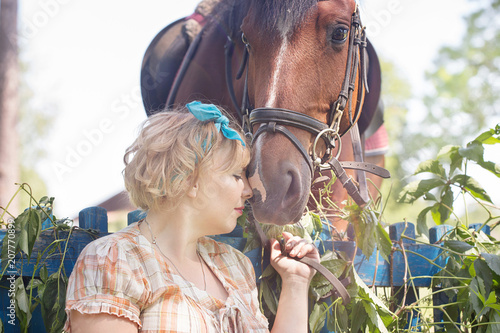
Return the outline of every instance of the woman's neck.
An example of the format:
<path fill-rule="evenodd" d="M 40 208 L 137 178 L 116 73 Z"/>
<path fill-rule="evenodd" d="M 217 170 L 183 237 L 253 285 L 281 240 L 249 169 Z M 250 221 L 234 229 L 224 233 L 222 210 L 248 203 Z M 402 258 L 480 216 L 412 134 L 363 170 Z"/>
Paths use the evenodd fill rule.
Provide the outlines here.
<path fill-rule="evenodd" d="M 141 223 L 140 228 L 142 234 L 151 242 L 155 241 L 164 255 L 175 261 L 180 261 L 186 258 L 198 261 L 196 252 L 198 239 L 204 235 L 199 233 L 195 222 L 188 212 L 182 210 L 182 206 L 177 209 L 163 212 L 148 212 L 146 219 L 147 223 Z"/>

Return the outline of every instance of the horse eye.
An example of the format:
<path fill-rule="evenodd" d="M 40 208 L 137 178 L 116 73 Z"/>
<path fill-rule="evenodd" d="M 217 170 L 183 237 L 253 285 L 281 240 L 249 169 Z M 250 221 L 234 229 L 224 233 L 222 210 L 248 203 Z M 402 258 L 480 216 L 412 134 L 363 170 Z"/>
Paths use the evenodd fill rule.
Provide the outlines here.
<path fill-rule="evenodd" d="M 332 41 L 335 43 L 342 43 L 346 41 L 348 34 L 349 30 L 346 28 L 342 27 L 338 27 L 334 29 L 332 36 Z"/>

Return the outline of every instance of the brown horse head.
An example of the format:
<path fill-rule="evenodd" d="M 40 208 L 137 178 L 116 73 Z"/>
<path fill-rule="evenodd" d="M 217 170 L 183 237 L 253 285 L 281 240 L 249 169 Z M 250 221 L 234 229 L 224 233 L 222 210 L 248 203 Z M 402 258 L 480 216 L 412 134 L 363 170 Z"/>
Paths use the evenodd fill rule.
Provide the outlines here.
<path fill-rule="evenodd" d="M 247 83 L 249 109 L 261 108 L 261 114 L 274 114 L 277 119 L 285 114 L 294 118 L 298 113 L 311 118 L 300 118 L 299 122 L 316 121 L 331 126 L 337 104 L 344 111 L 338 119 L 338 136 L 342 135 L 358 120 L 365 95 L 358 65 L 348 61 L 349 45 L 356 35 L 358 45 L 361 28 L 353 22 L 356 5 L 355 0 L 219 0 L 203 31 L 188 48 L 184 39 L 176 35 L 178 23 L 166 28 L 154 39 L 145 55 L 141 77 L 145 105 L 151 114 L 163 105 L 183 105 L 193 100 L 199 100 L 220 105 L 232 111 L 235 116 L 239 108 L 233 100 L 242 101 L 246 99 L 245 82 Z M 313 171 L 311 155 L 328 156 L 326 142 L 320 139 L 314 153 L 313 148 L 317 135 L 295 125 L 252 122 L 254 136 L 253 155 L 248 172 L 254 195 L 252 202 L 254 215 L 260 222 L 281 225 L 296 222 L 302 215 L 310 194 Z M 235 78 L 228 72 L 237 73 L 246 50 L 248 50 L 247 72 L 249 80 Z M 334 193 L 332 200 L 340 202 L 348 196 L 339 186 L 339 193 Z M 352 150 L 345 146 L 339 159 L 352 160 Z M 375 94 L 367 93 L 367 102 L 372 97 L 376 106 L 379 91 Z M 346 73 L 352 73 L 352 77 L 348 86 L 344 84 Z M 368 124 L 373 112 L 366 112 L 366 104 L 363 108 L 363 118 L 368 114 Z M 232 57 L 228 55 L 228 43 L 234 46 Z M 175 62 L 178 54 L 186 50 L 186 56 Z M 361 53 L 355 52 L 361 64 L 365 61 Z M 340 101 L 341 90 L 343 95 L 352 95 L 348 102 L 345 97 Z M 257 110 L 252 110 L 250 118 L 257 114 Z M 230 93 L 230 87 L 234 88 L 235 96 Z M 352 90 L 351 94 L 344 93 L 347 88 Z"/>
<path fill-rule="evenodd" d="M 248 79 L 248 94 L 250 104 L 256 108 L 287 109 L 302 113 L 329 125 L 331 117 L 340 94 L 346 73 L 350 35 L 354 33 L 351 21 L 356 8 L 355 0 L 331 0 L 327 1 L 305 0 L 268 0 L 264 1 L 254 0 L 241 26 L 249 52 Z M 298 221 L 302 214 L 310 193 L 312 178 L 309 163 L 294 143 L 290 139 L 278 132 L 267 131 L 255 139 L 253 145 L 253 157 L 249 167 L 249 180 L 254 192 L 252 205 L 255 217 L 262 222 L 282 225 Z M 313 144 L 316 136 L 305 130 L 292 126 L 285 126 L 298 140 L 308 154 L 312 154 Z M 346 108 L 339 125 L 339 135 L 343 134 L 356 122 L 359 115 L 350 115 Z M 325 147 L 321 139 L 316 152 L 319 157 L 325 153 Z M 353 96 L 357 96 L 359 69 L 355 75 Z M 352 110 L 362 103 L 363 93 L 360 100 L 351 99 Z M 255 133 L 262 124 L 255 124 L 253 129 Z"/>

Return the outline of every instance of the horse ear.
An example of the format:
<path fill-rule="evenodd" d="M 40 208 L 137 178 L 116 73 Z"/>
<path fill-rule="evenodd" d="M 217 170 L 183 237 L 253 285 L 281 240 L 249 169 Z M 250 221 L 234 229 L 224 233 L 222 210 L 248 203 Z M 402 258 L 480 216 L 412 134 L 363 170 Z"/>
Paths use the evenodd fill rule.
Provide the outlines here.
<path fill-rule="evenodd" d="M 366 49 L 368 57 L 368 68 L 367 81 L 369 89 L 369 93 L 366 93 L 362 110 L 358 123 L 359 130 L 361 134 L 365 133 L 368 127 L 374 118 L 375 114 L 383 110 L 382 104 L 380 103 L 381 83 L 381 69 L 379 59 L 373 46 L 369 40 L 367 40 L 367 45 Z M 377 116 L 376 118 L 381 118 Z"/>

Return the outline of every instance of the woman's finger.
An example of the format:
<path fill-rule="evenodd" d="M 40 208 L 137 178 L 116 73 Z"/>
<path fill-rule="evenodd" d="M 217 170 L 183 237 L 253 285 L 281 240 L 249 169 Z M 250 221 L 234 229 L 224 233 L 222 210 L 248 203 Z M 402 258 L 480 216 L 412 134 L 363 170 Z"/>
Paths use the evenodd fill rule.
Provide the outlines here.
<path fill-rule="evenodd" d="M 271 260 L 274 261 L 282 254 L 281 251 L 281 247 L 279 243 L 276 239 L 271 239 L 270 242 L 271 242 L 270 251 L 271 252 L 270 255 Z"/>
<path fill-rule="evenodd" d="M 290 251 L 290 255 L 294 257 L 296 256 L 297 257 L 301 258 L 306 254 L 312 250 L 312 246 L 310 243 L 303 239 L 302 239 L 296 243 Z"/>

